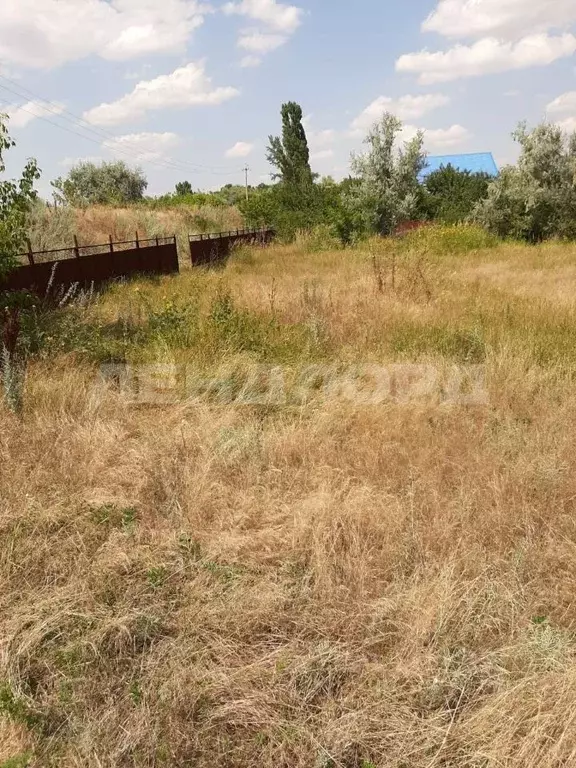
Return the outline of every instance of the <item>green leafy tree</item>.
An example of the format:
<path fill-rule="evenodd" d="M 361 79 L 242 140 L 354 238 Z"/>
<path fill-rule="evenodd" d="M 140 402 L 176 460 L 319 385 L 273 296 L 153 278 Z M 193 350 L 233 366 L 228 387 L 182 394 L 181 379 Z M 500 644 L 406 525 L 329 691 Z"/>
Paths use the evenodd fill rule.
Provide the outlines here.
<path fill-rule="evenodd" d="M 274 176 L 286 187 L 300 188 L 312 185 L 313 176 L 310 164 L 310 154 L 305 130 L 303 124 L 303 112 L 301 106 L 294 102 L 289 102 L 282 105 L 281 111 L 282 119 L 282 138 L 269 136 L 269 144 L 267 152 L 267 160 L 278 170 Z"/>
<path fill-rule="evenodd" d="M 15 266 L 15 256 L 24 249 L 25 244 L 27 219 L 31 206 L 37 197 L 34 186 L 35 181 L 41 176 L 36 161 L 31 158 L 26 164 L 19 180 L 2 179 L 5 172 L 4 154 L 15 145 L 8 132 L 6 116 L 0 114 L 0 278 Z"/>
<path fill-rule="evenodd" d="M 361 221 L 365 232 L 390 234 L 400 222 L 419 218 L 422 212 L 423 192 L 418 176 L 426 165 L 426 154 L 423 149 L 423 133 L 419 132 L 411 141 L 405 142 L 402 148 L 397 147 L 398 136 L 402 129 L 402 122 L 392 114 L 386 112 L 378 123 L 373 124 L 364 142 L 369 148 L 363 155 L 352 154 L 351 167 L 358 180 L 358 185 L 352 187 L 348 196 L 348 203 L 354 216 Z"/>
<path fill-rule="evenodd" d="M 532 242 L 538 242 L 551 237 L 576 239 L 576 133 L 568 137 L 557 125 L 542 123 L 530 132 L 523 122 L 513 134 L 521 149 L 519 160 L 515 166 L 507 166 L 489 186 L 486 199 L 479 202 L 474 210 L 473 219 L 501 237 L 511 237 Z"/>
<path fill-rule="evenodd" d="M 472 173 L 466 170 L 462 171 L 448 164 L 428 175 L 424 183 L 425 190 L 427 194 L 424 207 L 429 217 L 450 224 L 464 222 L 472 213 L 476 204 L 486 197 L 489 184 L 492 177 L 485 173 Z"/>
<path fill-rule="evenodd" d="M 176 184 L 175 191 L 176 196 L 185 196 L 193 194 L 193 189 L 191 184 L 189 181 L 185 181 Z"/>
<path fill-rule="evenodd" d="M 140 168 L 133 169 L 121 160 L 116 162 L 96 164 L 91 162 L 82 162 L 72 168 L 65 179 L 59 178 L 52 183 L 60 200 L 67 204 L 81 207 L 93 204 L 114 204 L 119 205 L 141 201 L 148 184 L 146 178 Z"/>

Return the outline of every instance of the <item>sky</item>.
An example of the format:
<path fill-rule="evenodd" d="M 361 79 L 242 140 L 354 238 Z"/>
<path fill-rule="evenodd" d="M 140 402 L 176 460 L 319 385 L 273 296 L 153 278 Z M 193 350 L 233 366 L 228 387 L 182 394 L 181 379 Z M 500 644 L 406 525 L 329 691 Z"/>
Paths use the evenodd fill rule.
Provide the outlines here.
<path fill-rule="evenodd" d="M 16 149 L 11 151 L 7 171 L 15 174 L 26 157 L 35 156 L 43 172 L 39 190 L 45 198 L 51 194 L 50 180 L 66 174 L 78 160 L 121 160 L 142 167 L 149 181 L 148 194 L 170 193 L 178 181 L 189 180 L 195 189 L 212 189 L 244 182 L 244 166 L 248 166 L 251 185 L 269 181 L 272 170 L 266 160 L 267 136 L 280 134 L 280 104 L 296 100 L 304 110 L 313 170 L 340 179 L 349 173 L 350 152 L 361 151 L 366 130 L 386 111 L 394 112 L 405 124 L 403 139 L 423 128 L 426 150 L 432 154 L 492 151 L 499 166 L 516 161 L 517 151 L 510 134 L 521 119 L 532 125 L 544 119 L 561 124 L 565 130 L 576 130 L 576 0 L 299 0 L 296 5 L 270 0 L 0 0 L 0 111 L 8 114 Z"/>

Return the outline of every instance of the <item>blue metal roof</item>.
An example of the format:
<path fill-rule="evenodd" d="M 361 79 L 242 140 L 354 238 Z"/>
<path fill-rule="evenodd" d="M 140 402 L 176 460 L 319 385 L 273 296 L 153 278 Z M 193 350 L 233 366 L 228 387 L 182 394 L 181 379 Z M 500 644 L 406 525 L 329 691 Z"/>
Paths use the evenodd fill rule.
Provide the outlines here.
<path fill-rule="evenodd" d="M 427 159 L 427 165 L 420 175 L 420 181 L 424 180 L 429 175 L 443 166 L 445 167 L 449 165 L 458 170 L 467 171 L 474 173 L 486 173 L 492 176 L 497 176 L 499 171 L 492 153 L 486 153 L 462 154 L 437 156 L 429 156 Z"/>

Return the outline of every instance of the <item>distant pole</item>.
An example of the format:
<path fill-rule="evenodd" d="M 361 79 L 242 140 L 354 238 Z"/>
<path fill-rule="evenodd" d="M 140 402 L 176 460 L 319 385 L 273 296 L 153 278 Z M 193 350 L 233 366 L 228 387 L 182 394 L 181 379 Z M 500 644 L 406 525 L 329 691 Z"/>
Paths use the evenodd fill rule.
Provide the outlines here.
<path fill-rule="evenodd" d="M 249 196 L 248 174 L 250 169 L 248 165 L 246 165 L 243 170 L 244 170 L 245 176 L 245 189 L 246 199 L 248 202 Z"/>

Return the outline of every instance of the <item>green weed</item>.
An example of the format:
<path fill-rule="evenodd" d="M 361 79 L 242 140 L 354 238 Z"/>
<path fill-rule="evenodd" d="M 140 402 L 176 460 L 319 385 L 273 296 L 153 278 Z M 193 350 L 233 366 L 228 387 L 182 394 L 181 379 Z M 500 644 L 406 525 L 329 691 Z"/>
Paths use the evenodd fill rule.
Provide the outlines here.
<path fill-rule="evenodd" d="M 159 589 L 164 583 L 166 579 L 168 574 L 167 570 L 165 566 L 158 566 L 150 568 L 147 572 L 146 577 L 148 582 L 153 589 Z"/>
<path fill-rule="evenodd" d="M 30 764 L 32 759 L 32 755 L 29 751 L 20 755 L 12 757 L 0 763 L 0 768 L 27 768 Z"/>
<path fill-rule="evenodd" d="M 36 712 L 33 709 L 24 698 L 15 694 L 9 683 L 5 682 L 0 685 L 0 714 L 3 714 L 10 718 L 13 722 L 21 724 L 32 729 L 40 723 L 40 715 Z"/>

